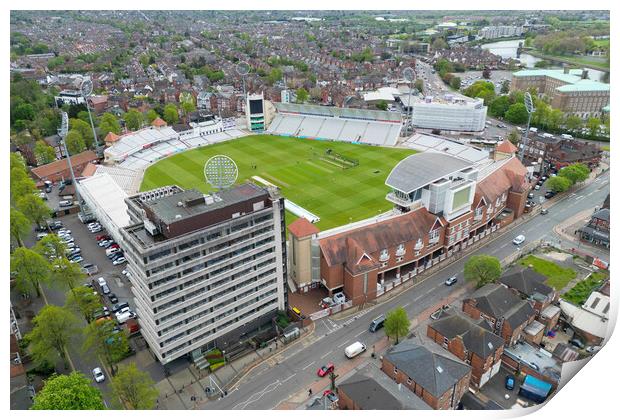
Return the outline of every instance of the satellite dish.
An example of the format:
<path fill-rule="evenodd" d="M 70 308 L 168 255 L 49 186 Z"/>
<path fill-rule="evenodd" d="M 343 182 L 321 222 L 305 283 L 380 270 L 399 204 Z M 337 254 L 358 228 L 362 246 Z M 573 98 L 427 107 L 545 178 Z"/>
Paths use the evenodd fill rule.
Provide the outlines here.
<path fill-rule="evenodd" d="M 250 70 L 250 66 L 247 62 L 243 61 L 240 61 L 236 66 L 236 70 L 239 75 L 244 76 L 248 74 Z"/>
<path fill-rule="evenodd" d="M 90 95 L 92 93 L 93 89 L 93 84 L 90 78 L 86 78 L 84 79 L 83 79 L 80 85 L 80 89 L 83 96 L 86 97 Z"/>
<path fill-rule="evenodd" d="M 406 80 L 410 82 L 415 80 L 416 76 L 415 72 L 412 67 L 408 67 L 403 70 L 403 76 Z"/>
<path fill-rule="evenodd" d="M 530 114 L 534 112 L 535 110 L 533 100 L 530 93 L 528 92 L 527 91 L 524 95 L 524 100 L 527 112 Z"/>
<path fill-rule="evenodd" d="M 204 168 L 204 172 L 207 183 L 218 189 L 226 188 L 231 186 L 236 182 L 238 175 L 238 169 L 236 163 L 230 157 L 223 155 L 217 155 L 210 158 L 206 163 Z"/>

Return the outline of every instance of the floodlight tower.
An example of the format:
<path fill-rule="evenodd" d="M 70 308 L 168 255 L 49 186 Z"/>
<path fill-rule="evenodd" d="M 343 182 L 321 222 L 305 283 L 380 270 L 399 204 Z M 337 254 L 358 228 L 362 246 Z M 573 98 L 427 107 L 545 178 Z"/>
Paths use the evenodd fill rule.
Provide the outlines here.
<path fill-rule="evenodd" d="M 100 158 L 100 148 L 96 131 L 94 125 L 90 108 L 88 101 L 88 97 L 92 94 L 93 88 L 93 84 L 91 78 L 83 78 L 80 87 L 80 91 L 84 99 L 89 117 L 90 123 L 94 137 L 97 154 Z"/>
<path fill-rule="evenodd" d="M 529 138 L 528 138 L 530 127 L 531 120 L 531 116 L 535 109 L 531 95 L 529 92 L 526 92 L 524 96 L 524 101 L 528 116 L 527 124 L 525 132 L 522 138 L 521 144 L 520 157 L 521 162 L 523 163 L 525 149 L 527 145 Z"/>
<path fill-rule="evenodd" d="M 69 120 L 68 116 L 66 112 L 62 111 L 61 114 L 61 126 L 58 130 L 58 134 L 61 139 L 61 144 L 63 145 L 67 160 L 71 176 L 72 182 L 74 186 L 77 200 L 80 211 L 82 213 L 81 201 L 79 195 L 75 178 L 75 176 L 66 142 L 66 138 L 69 128 Z"/>
<path fill-rule="evenodd" d="M 246 95 L 247 95 L 246 91 L 245 76 L 249 73 L 250 67 L 248 63 L 244 61 L 240 61 L 236 66 L 236 70 L 237 72 L 242 78 L 243 87 L 244 101 L 246 100 Z"/>
<path fill-rule="evenodd" d="M 403 70 L 403 76 L 409 83 L 408 107 L 409 108 L 408 112 L 407 123 L 405 133 L 407 133 L 410 125 L 413 131 L 412 122 L 413 111 L 412 108 L 411 101 L 412 83 L 415 79 L 416 75 L 414 69 L 410 67 L 408 67 Z"/>

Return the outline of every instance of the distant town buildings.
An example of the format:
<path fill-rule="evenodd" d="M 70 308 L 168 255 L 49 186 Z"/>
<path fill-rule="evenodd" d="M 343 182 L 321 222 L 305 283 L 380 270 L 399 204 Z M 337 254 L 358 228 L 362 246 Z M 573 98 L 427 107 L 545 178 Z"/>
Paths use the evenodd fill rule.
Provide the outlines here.
<path fill-rule="evenodd" d="M 492 39 L 508 37 L 515 37 L 522 36 L 524 32 L 523 26 L 486 26 L 478 31 L 478 39 Z"/>

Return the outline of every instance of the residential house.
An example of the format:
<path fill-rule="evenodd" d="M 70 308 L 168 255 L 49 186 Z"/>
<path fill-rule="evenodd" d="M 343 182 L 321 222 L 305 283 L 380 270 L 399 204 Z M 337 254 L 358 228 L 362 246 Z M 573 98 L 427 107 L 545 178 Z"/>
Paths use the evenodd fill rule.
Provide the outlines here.
<path fill-rule="evenodd" d="M 423 346 L 407 340 L 389 349 L 383 357 L 381 370 L 397 383 L 407 387 L 433 409 L 456 409 L 462 396 L 467 392 L 469 386 L 471 374 L 471 367 L 466 364 L 433 352 Z"/>
<path fill-rule="evenodd" d="M 443 317 L 436 321 L 430 323 L 427 327 L 427 336 L 472 367 L 470 382 L 473 387 L 480 388 L 492 377 L 499 372 L 504 345 L 504 339 L 490 331 L 489 325 L 483 320 L 475 322 L 458 314 Z"/>
<path fill-rule="evenodd" d="M 594 212 L 591 217 L 589 222 L 584 226 L 580 228 L 575 232 L 581 241 L 588 242 L 594 245 L 609 249 L 610 245 L 610 212 L 609 208 L 603 208 Z"/>

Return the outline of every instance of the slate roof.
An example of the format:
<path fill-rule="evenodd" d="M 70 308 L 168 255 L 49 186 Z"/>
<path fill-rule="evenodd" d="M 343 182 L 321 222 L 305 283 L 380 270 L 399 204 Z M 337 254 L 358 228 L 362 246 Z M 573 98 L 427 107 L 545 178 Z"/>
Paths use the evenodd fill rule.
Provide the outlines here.
<path fill-rule="evenodd" d="M 544 283 L 548 278 L 528 267 L 516 267 L 515 269 L 511 270 L 502 276 L 498 281 L 503 284 L 520 292 L 528 296 L 532 296 L 537 293 L 547 296 L 553 293 L 554 289 Z"/>
<path fill-rule="evenodd" d="M 603 208 L 595 212 L 592 216 L 592 218 L 594 218 L 602 220 L 609 222 L 610 220 L 610 213 L 609 208 Z"/>
<path fill-rule="evenodd" d="M 411 155 L 402 160 L 393 168 L 388 177 L 385 184 L 397 190 L 407 193 L 409 193 L 448 176 L 452 174 L 474 166 L 471 162 L 442 153 L 430 152 Z"/>
<path fill-rule="evenodd" d="M 451 340 L 457 337 L 461 337 L 467 351 L 476 354 L 484 360 L 504 344 L 504 340 L 484 327 L 488 324 L 483 320 L 477 323 L 473 322 L 468 318 L 455 314 L 430 323 L 430 327 L 445 337 Z"/>
<path fill-rule="evenodd" d="M 432 352 L 424 346 L 419 345 L 407 340 L 393 347 L 385 354 L 384 358 L 390 362 L 414 381 L 435 397 L 439 397 L 452 387 L 471 372 L 470 366 Z"/>
<path fill-rule="evenodd" d="M 472 294 L 471 299 L 476 301 L 476 307 L 482 312 L 495 318 L 502 318 L 507 312 L 521 301 L 514 293 L 510 292 L 507 288 L 500 284 L 487 284 Z"/>
<path fill-rule="evenodd" d="M 517 305 L 513 306 L 510 310 L 505 313 L 504 317 L 506 322 L 514 328 L 527 322 L 535 313 L 535 311 L 531 305 L 526 301 L 520 301 Z"/>

